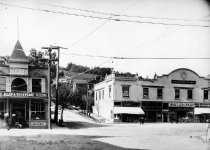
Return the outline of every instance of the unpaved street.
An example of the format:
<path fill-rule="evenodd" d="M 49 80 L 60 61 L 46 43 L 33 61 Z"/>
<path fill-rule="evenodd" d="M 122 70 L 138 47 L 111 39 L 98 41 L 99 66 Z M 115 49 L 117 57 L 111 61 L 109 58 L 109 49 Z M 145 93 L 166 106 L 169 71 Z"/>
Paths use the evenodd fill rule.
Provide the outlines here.
<path fill-rule="evenodd" d="M 162 150 L 206 150 L 210 149 L 209 142 L 206 141 L 206 131 L 208 124 L 192 123 L 182 124 L 160 123 L 147 123 L 143 125 L 137 124 L 117 124 L 111 125 L 97 124 L 70 111 L 66 111 L 64 116 L 67 123 L 67 127 L 63 128 L 58 128 L 54 127 L 52 130 L 44 129 L 13 129 L 9 131 L 2 129 L 0 131 L 0 150 L 5 150 L 3 149 L 11 150 L 15 149 L 20 150 L 24 149 L 31 150 L 44 150 L 51 149 L 58 150 L 67 149 L 89 149 L 98 150 L 102 149 L 106 150 L 108 149 L 112 150 L 117 149 L 121 150 L 124 149 L 139 149 Z"/>

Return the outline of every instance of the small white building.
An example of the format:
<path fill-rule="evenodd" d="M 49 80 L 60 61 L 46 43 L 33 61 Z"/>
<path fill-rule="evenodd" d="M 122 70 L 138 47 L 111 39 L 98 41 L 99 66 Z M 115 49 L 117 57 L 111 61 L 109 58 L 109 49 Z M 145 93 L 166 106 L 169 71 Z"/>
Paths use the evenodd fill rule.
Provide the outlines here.
<path fill-rule="evenodd" d="M 115 121 L 119 121 L 120 119 L 129 121 L 128 120 L 127 116 L 121 116 L 123 118 L 120 118 L 120 113 L 121 114 L 132 114 L 133 118 L 130 119 L 138 119 L 139 114 L 144 114 L 144 113 L 140 106 L 140 101 L 139 96 L 140 98 L 140 92 L 139 94 L 138 89 L 137 78 L 127 77 L 115 77 L 115 73 L 110 75 L 106 76 L 105 80 L 95 85 L 94 86 L 94 100 L 93 113 L 98 116 L 104 118 L 106 122 L 113 123 L 115 119 Z"/>

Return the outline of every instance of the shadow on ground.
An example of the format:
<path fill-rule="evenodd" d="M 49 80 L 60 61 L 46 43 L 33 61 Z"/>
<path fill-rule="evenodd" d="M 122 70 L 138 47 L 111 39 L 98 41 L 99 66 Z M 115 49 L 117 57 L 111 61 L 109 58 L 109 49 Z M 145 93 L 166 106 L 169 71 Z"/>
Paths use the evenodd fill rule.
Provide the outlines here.
<path fill-rule="evenodd" d="M 109 125 L 98 124 L 94 123 L 82 122 L 65 122 L 65 126 L 70 129 L 77 129 L 88 128 L 103 127 L 107 126 Z"/>
<path fill-rule="evenodd" d="M 105 143 L 94 140 L 95 139 L 100 138 L 102 137 L 90 136 L 66 135 L 62 134 L 58 135 L 51 135 L 47 134 L 47 135 L 27 136 L 10 136 L 0 137 L 0 150 L 136 150 L 134 149 L 124 148 Z M 138 150 L 142 150 L 140 149 L 135 149 Z"/>

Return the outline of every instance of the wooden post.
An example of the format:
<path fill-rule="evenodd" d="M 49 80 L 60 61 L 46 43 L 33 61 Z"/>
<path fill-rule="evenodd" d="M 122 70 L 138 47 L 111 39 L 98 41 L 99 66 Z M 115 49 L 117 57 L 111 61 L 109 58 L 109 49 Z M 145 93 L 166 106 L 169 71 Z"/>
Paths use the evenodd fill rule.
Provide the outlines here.
<path fill-rule="evenodd" d="M 29 99 L 29 129 L 31 126 L 31 99 Z"/>

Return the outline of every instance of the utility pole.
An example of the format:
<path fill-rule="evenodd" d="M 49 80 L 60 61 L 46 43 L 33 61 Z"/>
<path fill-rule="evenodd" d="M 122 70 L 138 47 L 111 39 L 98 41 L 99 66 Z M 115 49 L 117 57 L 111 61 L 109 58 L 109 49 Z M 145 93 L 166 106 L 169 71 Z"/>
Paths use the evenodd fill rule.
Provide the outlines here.
<path fill-rule="evenodd" d="M 42 49 L 47 49 L 48 51 L 49 56 L 48 65 L 48 129 L 51 129 L 51 82 L 50 84 L 51 80 L 51 73 L 52 59 L 52 55 L 51 51 L 52 53 L 52 48 L 50 47 L 42 47 Z"/>
<path fill-rule="evenodd" d="M 58 90 L 59 75 L 59 62 L 60 58 L 59 60 L 60 56 L 60 47 L 62 49 L 66 49 L 68 48 L 64 48 L 59 46 L 51 46 L 52 49 L 57 50 L 58 50 L 58 55 L 56 60 L 52 60 L 55 61 L 57 61 L 57 66 L 56 70 L 57 68 L 56 73 L 56 97 L 55 108 L 55 112 L 54 119 L 57 125 L 58 125 L 58 93 L 59 95 Z"/>

